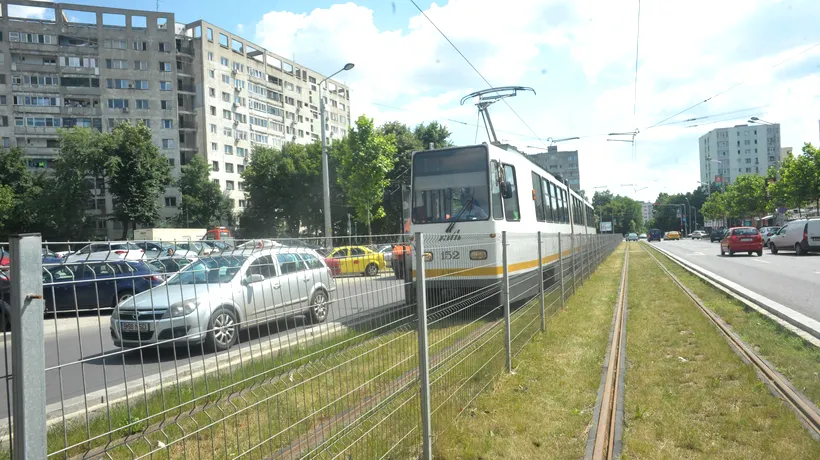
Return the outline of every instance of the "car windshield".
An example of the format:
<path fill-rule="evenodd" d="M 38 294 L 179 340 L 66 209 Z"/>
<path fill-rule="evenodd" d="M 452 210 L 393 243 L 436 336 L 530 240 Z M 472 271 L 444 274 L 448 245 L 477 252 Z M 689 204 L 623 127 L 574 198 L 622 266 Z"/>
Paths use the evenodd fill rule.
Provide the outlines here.
<path fill-rule="evenodd" d="M 190 260 L 183 258 L 169 258 L 167 259 L 156 259 L 148 261 L 148 265 L 154 270 L 164 273 L 171 273 L 179 271 L 191 264 Z"/>
<path fill-rule="evenodd" d="M 637 237 L 637 234 L 635 233 L 629 233 L 629 237 Z"/>
<path fill-rule="evenodd" d="M 170 279 L 167 284 L 172 285 L 201 284 L 212 284 L 225 283 L 230 281 L 235 277 L 246 258 L 242 256 L 219 256 L 200 259 L 184 268 L 184 269 Z"/>
<path fill-rule="evenodd" d="M 757 229 L 751 228 L 738 228 L 733 230 L 733 234 L 735 235 L 744 236 L 750 236 L 757 235 L 758 233 Z"/>

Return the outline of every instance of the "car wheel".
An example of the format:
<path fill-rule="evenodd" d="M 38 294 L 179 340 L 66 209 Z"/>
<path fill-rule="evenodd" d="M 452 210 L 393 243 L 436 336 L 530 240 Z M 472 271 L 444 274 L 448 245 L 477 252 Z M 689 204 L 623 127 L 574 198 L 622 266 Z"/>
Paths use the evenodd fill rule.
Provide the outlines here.
<path fill-rule="evenodd" d="M 208 332 L 206 338 L 206 346 L 212 351 L 225 351 L 232 347 L 238 338 L 238 329 L 236 316 L 234 312 L 221 306 L 212 314 L 208 324 Z"/>
<path fill-rule="evenodd" d="M 774 243 L 769 243 L 769 248 L 771 253 L 776 255 L 778 252 L 778 250 Z"/>
<path fill-rule="evenodd" d="M 308 315 L 312 323 L 316 324 L 324 322 L 327 318 L 328 312 L 328 296 L 326 292 L 320 289 L 314 293 L 310 300 L 310 309 Z"/>
<path fill-rule="evenodd" d="M 366 267 L 365 271 L 365 275 L 368 276 L 375 276 L 377 275 L 379 271 L 379 267 L 375 263 L 371 263 Z"/>
<path fill-rule="evenodd" d="M 749 251 L 748 254 L 750 256 L 752 256 L 753 252 L 754 251 Z"/>
<path fill-rule="evenodd" d="M 795 249 L 796 255 L 801 256 L 805 254 L 805 252 L 802 247 L 799 243 L 796 243 L 795 245 Z"/>
<path fill-rule="evenodd" d="M 762 257 L 763 253 L 763 250 L 761 249 L 757 251 L 757 255 L 760 257 Z"/>
<path fill-rule="evenodd" d="M 115 306 L 120 304 L 121 303 L 130 298 L 133 297 L 133 293 L 132 293 L 128 291 L 122 291 L 117 294 L 115 301 Z"/>

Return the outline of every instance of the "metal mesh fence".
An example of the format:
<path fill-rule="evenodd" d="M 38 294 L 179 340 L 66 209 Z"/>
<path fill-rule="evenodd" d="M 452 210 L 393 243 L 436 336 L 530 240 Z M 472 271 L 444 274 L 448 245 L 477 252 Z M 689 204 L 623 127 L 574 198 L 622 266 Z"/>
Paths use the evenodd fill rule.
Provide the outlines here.
<path fill-rule="evenodd" d="M 506 366 L 621 239 L 603 235 L 577 236 L 546 234 L 418 234 L 416 240 L 398 235 L 335 239 L 329 251 L 314 239 L 229 241 L 40 243 L 39 237 L 14 240 L 0 250 L 6 256 L 0 269 L 4 394 L 0 399 L 0 457 L 9 457 L 33 438 L 39 413 L 45 415 L 40 435 L 45 440 L 43 453 L 51 458 L 189 458 L 416 457 L 430 450 L 424 427 L 443 431 Z M 14 386 L 13 374 L 19 382 L 43 382 L 43 395 L 30 394 Z M 42 297 L 27 291 L 22 279 L 42 284 Z M 429 388 L 429 414 L 422 402 Z M 24 364 L 42 362 L 39 370 Z M 425 282 L 417 282 L 421 265 Z M 24 423 L 14 424 L 22 410 Z M 414 250 L 423 240 L 424 252 Z M 420 342 L 419 330 L 428 331 Z"/>

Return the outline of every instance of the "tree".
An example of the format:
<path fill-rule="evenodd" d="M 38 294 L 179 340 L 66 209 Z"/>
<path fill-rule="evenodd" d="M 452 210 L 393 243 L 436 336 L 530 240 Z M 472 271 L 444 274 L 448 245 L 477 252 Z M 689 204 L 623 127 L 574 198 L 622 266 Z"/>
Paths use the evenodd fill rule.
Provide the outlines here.
<path fill-rule="evenodd" d="M 311 215 L 314 227 L 322 218 L 321 151 L 320 147 L 289 143 L 284 145 L 281 149 L 264 147 L 254 149 L 251 160 L 242 177 L 249 203 L 244 212 L 242 219 L 243 227 L 254 236 L 278 236 L 283 232 L 290 236 L 299 236 L 302 220 Z"/>
<path fill-rule="evenodd" d="M 373 120 L 364 116 L 360 116 L 346 138 L 334 152 L 339 161 L 338 175 L 337 179 L 342 188 L 349 203 L 353 207 L 357 220 L 368 225 L 368 235 L 371 231 L 370 221 L 384 216 L 384 208 L 380 205 L 385 189 L 390 183 L 387 175 L 394 167 L 396 148 L 394 139 L 379 132 L 374 128 Z"/>
<path fill-rule="evenodd" d="M 743 218 L 757 217 L 761 216 L 766 212 L 768 201 L 766 194 L 766 181 L 764 177 L 758 175 L 748 174 L 737 176 L 734 182 L 727 188 L 726 197 L 726 209 L 731 216 Z"/>
<path fill-rule="evenodd" d="M 608 189 L 601 192 L 597 191 L 593 193 L 592 204 L 595 209 L 601 208 L 605 206 L 611 202 L 614 196 Z"/>
<path fill-rule="evenodd" d="M 701 208 L 701 212 L 708 220 L 718 220 L 726 218 L 727 214 L 726 203 L 726 194 L 722 193 L 712 193 Z"/>
<path fill-rule="evenodd" d="M 428 149 L 431 143 L 434 148 L 441 148 L 448 147 L 453 145 L 449 138 L 450 138 L 451 134 L 446 126 L 444 126 L 435 121 L 434 121 L 426 125 L 422 123 L 416 126 L 414 130 L 414 135 L 422 144 L 422 149 Z"/>
<path fill-rule="evenodd" d="M 15 148 L 11 149 L 0 149 L 0 183 L 3 187 L 3 193 L 6 210 L 0 214 L 0 238 L 6 239 L 9 234 L 36 231 L 41 231 L 40 219 L 48 213 L 41 208 L 43 201 L 42 196 L 46 179 L 41 175 L 34 174 L 27 168 L 22 150 Z"/>
<path fill-rule="evenodd" d="M 211 228 L 219 225 L 223 219 L 231 213 L 232 203 L 230 199 L 222 193 L 219 184 L 213 182 L 210 176 L 210 167 L 201 156 L 195 155 L 188 163 L 181 168 L 180 176 L 176 183 L 182 197 L 180 212 L 177 218 L 178 225 L 187 227 L 192 224 L 201 227 Z"/>
<path fill-rule="evenodd" d="M 111 159 L 109 165 L 109 189 L 114 199 L 114 217 L 123 223 L 123 240 L 127 237 L 129 228 L 136 228 L 136 224 L 151 225 L 159 218 L 160 200 L 167 186 L 172 183 L 171 170 L 167 159 L 152 142 L 152 133 L 141 121 L 136 127 L 122 122 L 113 129 L 111 142 L 107 147 Z"/>

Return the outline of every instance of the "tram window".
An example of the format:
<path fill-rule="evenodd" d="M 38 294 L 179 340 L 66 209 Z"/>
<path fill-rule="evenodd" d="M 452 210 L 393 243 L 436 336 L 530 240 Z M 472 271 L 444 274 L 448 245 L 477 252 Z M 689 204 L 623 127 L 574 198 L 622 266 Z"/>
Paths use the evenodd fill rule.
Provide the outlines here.
<path fill-rule="evenodd" d="M 535 207 L 537 221 L 541 222 L 545 222 L 544 211 L 544 198 L 542 188 L 542 182 L 541 177 L 534 172 L 532 172 L 533 190 L 533 200 Z"/>
<path fill-rule="evenodd" d="M 516 184 L 515 168 L 513 166 L 504 164 L 506 180 L 511 185 L 512 197 L 508 199 L 504 198 L 505 219 L 509 221 L 520 221 L 520 215 L 517 182 Z"/>
<path fill-rule="evenodd" d="M 491 197 L 492 215 L 494 219 L 499 220 L 504 218 L 503 214 L 502 199 L 499 185 L 498 184 L 498 172 L 497 168 L 498 164 L 494 159 L 491 163 Z"/>
<path fill-rule="evenodd" d="M 551 184 L 543 178 L 542 183 L 543 196 L 545 211 L 545 220 L 548 222 L 554 222 L 553 213 L 554 207 L 551 207 L 550 195 L 551 193 Z"/>
<path fill-rule="evenodd" d="M 569 216 L 569 212 L 568 205 L 569 207 L 568 199 L 568 195 L 565 189 L 560 190 L 562 199 L 562 205 L 561 203 L 562 211 L 562 218 L 564 223 L 570 223 Z"/>
<path fill-rule="evenodd" d="M 557 188 L 556 184 L 552 183 L 550 185 L 551 191 L 551 195 L 550 200 L 553 213 L 553 222 L 559 223 L 562 221 L 559 202 L 558 188 Z"/>

